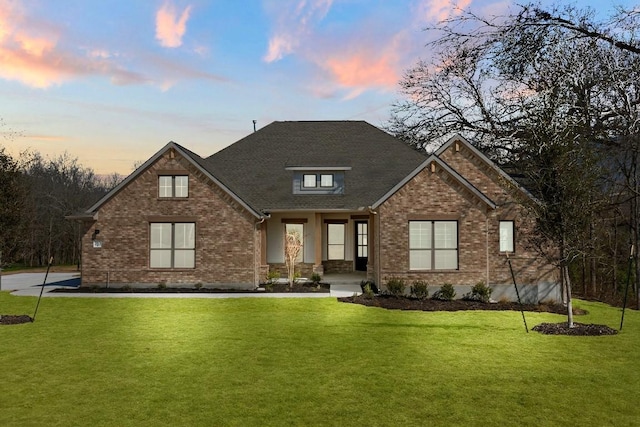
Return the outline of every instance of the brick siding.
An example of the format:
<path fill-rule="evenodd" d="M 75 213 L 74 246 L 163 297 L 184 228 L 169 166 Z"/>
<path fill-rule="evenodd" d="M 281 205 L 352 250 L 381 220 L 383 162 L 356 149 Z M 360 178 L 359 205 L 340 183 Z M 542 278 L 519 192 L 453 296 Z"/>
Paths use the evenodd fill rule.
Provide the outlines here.
<path fill-rule="evenodd" d="M 249 212 L 187 161 L 174 152 L 176 158 L 171 158 L 169 151 L 101 206 L 97 214 L 97 220 L 87 228 L 82 240 L 82 286 L 103 285 L 108 281 L 114 286 L 122 285 L 193 284 L 200 283 L 206 286 L 217 286 L 249 288 L 257 284 L 260 267 L 260 225 L 255 225 L 258 221 Z M 164 217 L 170 223 L 172 218 L 181 218 L 181 222 L 196 222 L 195 269 L 153 269 L 149 267 L 149 222 L 162 222 Z M 187 170 L 189 177 L 189 197 L 185 199 L 158 199 L 158 170 L 163 174 L 170 171 L 183 172 Z M 101 249 L 94 248 L 91 236 L 95 228 L 101 231 L 96 237 L 104 243 Z"/>
<path fill-rule="evenodd" d="M 400 277 L 408 281 L 425 280 L 431 285 L 439 286 L 445 283 L 457 285 L 473 285 L 481 281 L 490 285 L 511 284 L 512 280 L 505 255 L 499 253 L 499 220 L 515 220 L 516 246 L 511 258 L 518 284 L 556 283 L 558 279 L 556 269 L 539 256 L 532 248 L 530 239 L 533 222 L 526 210 L 518 202 L 522 197 L 515 193 L 501 176 L 476 157 L 474 153 L 463 145 L 460 152 L 455 152 L 453 146 L 441 155 L 442 159 L 498 205 L 495 210 L 484 203 L 439 167 L 433 173 L 428 166 L 380 206 L 378 212 L 380 228 L 379 264 L 377 281 L 383 284 L 389 277 Z M 413 271 L 409 269 L 409 220 L 417 217 L 427 219 L 456 219 L 458 223 L 458 236 L 459 269 L 451 271 Z"/>

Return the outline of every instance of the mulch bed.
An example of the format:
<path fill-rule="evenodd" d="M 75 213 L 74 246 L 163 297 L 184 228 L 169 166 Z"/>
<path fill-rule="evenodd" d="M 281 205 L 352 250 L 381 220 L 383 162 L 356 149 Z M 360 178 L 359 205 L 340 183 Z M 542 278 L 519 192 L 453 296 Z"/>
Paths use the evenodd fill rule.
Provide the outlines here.
<path fill-rule="evenodd" d="M 605 325 L 591 324 L 585 324 L 574 322 L 574 327 L 569 329 L 568 322 L 564 322 L 562 323 L 543 323 L 532 328 L 532 330 L 548 335 L 562 335 L 587 336 L 616 335 L 618 331 Z"/>
<path fill-rule="evenodd" d="M 515 302 L 486 303 L 477 301 L 457 300 L 448 301 L 429 299 L 420 300 L 406 297 L 396 297 L 385 295 L 378 295 L 374 297 L 368 297 L 364 295 L 338 298 L 338 301 L 388 309 L 403 310 L 434 311 L 492 310 L 505 310 L 537 312 L 544 312 L 567 315 L 567 307 L 561 304 L 525 304 L 521 305 Z M 558 335 L 591 336 L 617 334 L 618 331 L 605 325 L 589 324 L 574 322 L 574 328 L 568 328 L 568 322 L 562 323 L 545 323 L 535 326 L 532 330 L 545 334 Z M 573 315 L 582 315 L 587 314 L 587 310 L 573 308 Z"/>
<path fill-rule="evenodd" d="M 69 287 L 53 289 L 51 292 L 73 293 L 237 293 L 300 293 L 330 293 L 329 284 L 308 284 L 296 284 L 290 288 L 288 284 L 284 284 L 262 285 L 263 290 L 249 290 L 227 289 L 208 288 L 204 287 L 200 288 L 170 287 L 133 288 L 113 287 Z"/>
<path fill-rule="evenodd" d="M 33 322 L 33 320 L 30 316 L 26 315 L 0 315 L 0 325 L 8 325 L 28 323 Z"/>
<path fill-rule="evenodd" d="M 372 298 L 369 298 L 363 295 L 355 296 L 338 298 L 339 301 L 389 309 L 431 311 L 453 311 L 476 310 L 505 310 L 541 312 L 546 312 L 567 315 L 567 308 L 561 304 L 524 304 L 521 306 L 516 302 L 508 302 L 488 303 L 458 299 L 450 301 L 430 299 L 425 299 L 421 300 L 407 297 L 396 297 L 385 295 L 378 295 Z M 588 313 L 584 310 L 574 308 L 573 312 L 577 315 L 587 314 Z"/>

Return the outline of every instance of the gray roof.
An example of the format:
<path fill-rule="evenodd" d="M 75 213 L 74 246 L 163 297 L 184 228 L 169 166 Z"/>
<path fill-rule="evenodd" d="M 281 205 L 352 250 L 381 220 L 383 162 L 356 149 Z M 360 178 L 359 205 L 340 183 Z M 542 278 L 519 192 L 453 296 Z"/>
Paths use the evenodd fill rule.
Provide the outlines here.
<path fill-rule="evenodd" d="M 355 210 L 372 205 L 421 164 L 426 157 L 385 132 L 363 121 L 284 121 L 272 123 L 233 144 L 199 163 L 221 182 L 254 209 L 263 211 L 286 210 Z M 351 168 L 345 171 L 345 190 L 343 195 L 305 195 L 293 194 L 293 175 L 291 168 L 310 167 Z"/>

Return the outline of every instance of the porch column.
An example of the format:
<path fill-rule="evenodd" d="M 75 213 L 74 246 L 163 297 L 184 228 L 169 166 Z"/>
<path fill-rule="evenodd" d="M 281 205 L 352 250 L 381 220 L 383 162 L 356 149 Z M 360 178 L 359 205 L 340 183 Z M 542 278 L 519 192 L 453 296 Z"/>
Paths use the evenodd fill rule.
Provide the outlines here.
<path fill-rule="evenodd" d="M 261 266 L 263 266 L 267 265 L 267 227 L 266 223 L 262 223 L 264 224 L 261 224 L 260 233 L 260 254 L 261 252 L 260 260 Z"/>
<path fill-rule="evenodd" d="M 375 237 L 375 233 L 376 227 L 375 223 L 376 217 L 372 211 L 369 216 L 368 227 L 368 251 L 367 274 L 367 280 L 376 280 L 376 258 L 375 256 L 377 243 Z"/>
<path fill-rule="evenodd" d="M 319 274 L 323 277 L 322 252 L 322 214 L 317 212 L 315 215 L 315 228 L 314 243 L 315 241 L 314 250 L 315 257 L 314 261 L 313 272 Z"/>

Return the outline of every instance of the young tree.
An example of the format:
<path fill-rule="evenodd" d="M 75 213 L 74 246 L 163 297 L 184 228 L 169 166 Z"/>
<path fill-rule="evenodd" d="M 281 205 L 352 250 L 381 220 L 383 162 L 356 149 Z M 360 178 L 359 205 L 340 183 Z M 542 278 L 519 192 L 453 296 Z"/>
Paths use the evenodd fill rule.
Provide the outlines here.
<path fill-rule="evenodd" d="M 285 234 L 285 261 L 287 269 L 288 275 L 288 279 L 290 288 L 292 288 L 294 284 L 295 276 L 295 269 L 296 261 L 302 247 L 301 238 L 297 230 L 291 230 Z"/>

